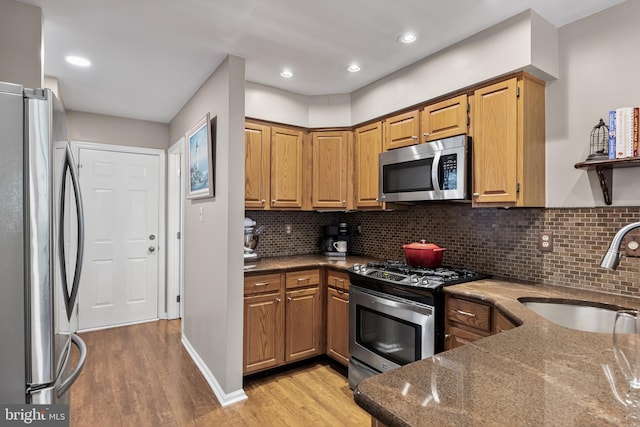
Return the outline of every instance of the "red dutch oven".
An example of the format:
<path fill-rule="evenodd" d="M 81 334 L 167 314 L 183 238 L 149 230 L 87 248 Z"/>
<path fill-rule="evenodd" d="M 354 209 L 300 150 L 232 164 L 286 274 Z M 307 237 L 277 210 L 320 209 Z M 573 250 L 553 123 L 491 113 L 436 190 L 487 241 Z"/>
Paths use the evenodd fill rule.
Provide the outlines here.
<path fill-rule="evenodd" d="M 442 248 L 435 244 L 431 243 L 426 243 L 426 239 L 421 241 L 403 245 L 406 261 L 409 265 L 419 267 L 425 267 L 434 268 L 440 266 L 443 258 L 443 252 L 447 250 L 446 248 Z"/>

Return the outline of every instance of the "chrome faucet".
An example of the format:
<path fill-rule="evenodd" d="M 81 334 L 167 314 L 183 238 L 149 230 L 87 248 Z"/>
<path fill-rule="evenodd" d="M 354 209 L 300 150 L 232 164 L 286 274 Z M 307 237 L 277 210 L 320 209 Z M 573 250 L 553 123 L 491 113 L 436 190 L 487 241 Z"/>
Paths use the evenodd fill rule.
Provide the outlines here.
<path fill-rule="evenodd" d="M 620 251 L 620 247 L 623 239 L 626 234 L 633 229 L 640 228 L 640 222 L 636 222 L 628 225 L 620 229 L 616 234 L 612 240 L 610 245 L 601 262 L 601 267 L 613 270 L 616 270 L 622 256 L 622 252 Z"/>

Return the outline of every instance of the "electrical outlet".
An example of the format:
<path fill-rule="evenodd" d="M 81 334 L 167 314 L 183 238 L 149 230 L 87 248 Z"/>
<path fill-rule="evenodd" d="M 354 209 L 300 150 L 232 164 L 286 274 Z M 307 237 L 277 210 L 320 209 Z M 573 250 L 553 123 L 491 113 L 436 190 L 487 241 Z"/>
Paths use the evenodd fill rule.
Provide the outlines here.
<path fill-rule="evenodd" d="M 285 224 L 285 234 L 290 235 L 292 232 L 292 225 L 290 224 Z"/>
<path fill-rule="evenodd" d="M 540 233 L 539 238 L 539 250 L 542 252 L 553 252 L 553 232 L 551 231 L 544 231 Z"/>
<path fill-rule="evenodd" d="M 624 241 L 625 243 L 625 255 L 629 257 L 640 257 L 640 233 L 628 233 L 625 237 Z"/>

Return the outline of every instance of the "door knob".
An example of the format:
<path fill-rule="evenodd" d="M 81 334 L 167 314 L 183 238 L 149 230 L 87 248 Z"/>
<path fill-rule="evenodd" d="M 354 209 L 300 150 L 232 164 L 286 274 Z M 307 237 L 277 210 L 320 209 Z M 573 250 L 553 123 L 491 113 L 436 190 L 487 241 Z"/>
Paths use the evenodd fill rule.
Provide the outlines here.
<path fill-rule="evenodd" d="M 148 248 L 149 252 L 153 253 L 155 251 L 155 247 L 151 246 Z"/>

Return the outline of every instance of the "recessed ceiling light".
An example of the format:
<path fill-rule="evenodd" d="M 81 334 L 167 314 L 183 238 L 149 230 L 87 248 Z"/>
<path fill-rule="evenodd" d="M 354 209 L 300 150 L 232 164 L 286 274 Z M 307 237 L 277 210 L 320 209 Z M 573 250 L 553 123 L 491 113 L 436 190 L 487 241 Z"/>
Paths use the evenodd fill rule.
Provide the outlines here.
<path fill-rule="evenodd" d="M 347 69 L 350 72 L 357 72 L 361 69 L 359 65 L 354 63 L 348 66 Z"/>
<path fill-rule="evenodd" d="M 417 39 L 417 35 L 412 33 L 405 33 L 400 36 L 398 40 L 402 43 L 407 44 L 409 44 L 415 42 Z"/>
<path fill-rule="evenodd" d="M 73 65 L 83 67 L 87 67 L 91 65 L 91 62 L 87 59 L 82 57 L 70 55 L 65 57 L 65 60 L 69 63 Z"/>
<path fill-rule="evenodd" d="M 291 70 L 285 69 L 280 74 L 282 77 L 287 78 L 291 78 L 293 76 L 293 72 Z"/>

